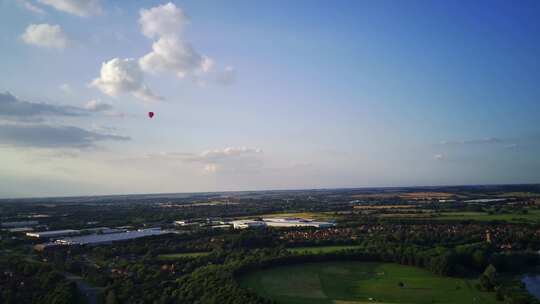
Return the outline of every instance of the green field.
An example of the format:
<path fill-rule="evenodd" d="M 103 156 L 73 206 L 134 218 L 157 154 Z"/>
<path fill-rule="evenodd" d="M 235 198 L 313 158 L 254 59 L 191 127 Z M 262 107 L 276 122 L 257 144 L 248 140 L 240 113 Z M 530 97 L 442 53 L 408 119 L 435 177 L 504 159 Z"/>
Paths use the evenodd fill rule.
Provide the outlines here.
<path fill-rule="evenodd" d="M 540 210 L 529 210 L 527 214 L 489 214 L 485 212 L 453 212 L 441 213 L 441 217 L 436 217 L 433 219 L 444 220 L 465 220 L 488 221 L 503 221 L 515 223 L 540 223 Z"/>
<path fill-rule="evenodd" d="M 253 291 L 266 298 L 275 300 L 279 303 L 298 304 L 349 304 L 372 303 L 496 303 L 495 294 L 491 293 L 480 292 L 474 288 L 475 280 L 470 280 L 438 276 L 423 269 L 395 264 L 385 263 L 343 262 L 325 262 L 276 267 L 247 274 L 239 278 L 239 284 L 243 287 Z M 399 287 L 399 282 L 404 283 L 403 287 Z"/>
<path fill-rule="evenodd" d="M 302 247 L 288 248 L 287 250 L 292 253 L 301 254 L 316 254 L 334 252 L 344 250 L 361 248 L 361 246 L 357 245 L 346 245 L 342 246 L 324 246 L 306 247 Z"/>
<path fill-rule="evenodd" d="M 162 254 L 157 256 L 158 260 L 164 260 L 162 261 L 169 260 L 173 260 L 190 258 L 194 258 L 202 256 L 208 255 L 212 252 L 189 252 L 187 253 L 182 253 L 166 254 Z"/>
<path fill-rule="evenodd" d="M 444 212 L 440 213 L 428 212 L 422 214 L 414 213 L 400 213 L 384 214 L 380 217 L 389 218 L 401 218 L 414 219 L 437 220 L 451 220 L 462 221 L 466 220 L 479 221 L 503 221 L 511 223 L 524 223 L 535 224 L 540 223 L 540 210 L 533 210 L 529 209 L 527 214 L 516 213 L 498 214 L 490 214 L 486 212 L 470 212 L 466 211 L 462 212 Z"/>

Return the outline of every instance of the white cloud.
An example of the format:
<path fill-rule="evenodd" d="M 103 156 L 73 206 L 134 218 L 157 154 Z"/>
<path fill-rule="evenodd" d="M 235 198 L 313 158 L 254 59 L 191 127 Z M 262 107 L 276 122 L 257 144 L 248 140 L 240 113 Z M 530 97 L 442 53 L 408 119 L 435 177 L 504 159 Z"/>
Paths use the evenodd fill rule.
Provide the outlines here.
<path fill-rule="evenodd" d="M 26 0 L 17 0 L 18 4 L 20 5 L 29 11 L 39 15 L 43 15 L 47 13 L 44 10 L 30 2 Z"/>
<path fill-rule="evenodd" d="M 205 160 L 212 160 L 229 157 L 236 157 L 248 154 L 258 154 L 263 152 L 260 148 L 244 147 L 226 147 L 228 148 L 221 149 L 207 150 L 201 153 L 201 158 Z"/>
<path fill-rule="evenodd" d="M 155 38 L 171 36 L 175 37 L 181 34 L 185 25 L 188 23 L 188 19 L 181 8 L 176 7 L 174 4 L 169 2 L 169 3 L 148 9 L 141 9 L 139 22 L 142 28 L 142 33 L 149 38 Z"/>
<path fill-rule="evenodd" d="M 91 114 L 86 109 L 67 105 L 58 105 L 45 103 L 31 102 L 21 99 L 8 92 L 4 93 L 0 93 L 0 118 L 6 119 L 25 120 L 31 120 L 33 121 L 38 120 L 43 117 L 56 116 L 82 116 Z"/>
<path fill-rule="evenodd" d="M 162 161 L 177 161 L 187 163 L 191 163 L 202 164 L 202 173 L 214 173 L 218 172 L 225 173 L 251 172 L 258 171 L 262 166 L 262 160 L 260 156 L 263 152 L 260 148 L 248 147 L 227 147 L 227 148 L 208 150 L 198 154 L 181 152 L 164 152 L 156 154 L 146 154 L 143 159 L 150 159 L 153 161 L 161 160 Z"/>
<path fill-rule="evenodd" d="M 72 94 L 73 92 L 73 90 L 69 84 L 65 83 L 63 85 L 62 83 L 59 87 L 60 90 L 67 94 Z"/>
<path fill-rule="evenodd" d="M 104 62 L 101 67 L 100 76 L 92 81 L 90 85 L 99 89 L 104 93 L 110 96 L 116 97 L 125 93 L 130 93 L 137 98 L 146 101 L 154 101 L 161 100 L 162 98 L 153 93 L 143 82 L 143 74 L 136 60 L 132 59 L 125 59 L 115 58 L 107 62 Z"/>
<path fill-rule="evenodd" d="M 153 73 L 164 72 L 168 71 L 173 72 L 179 77 L 182 78 L 188 75 L 192 75 L 208 68 L 208 64 L 204 57 L 197 53 L 191 45 L 183 41 L 177 37 L 169 37 L 165 38 L 161 38 L 152 44 L 152 52 L 145 55 L 140 59 L 140 64 L 142 69 L 147 72 Z"/>
<path fill-rule="evenodd" d="M 502 139 L 494 137 L 487 137 L 479 139 L 460 140 L 446 141 L 441 141 L 442 146 L 443 145 L 465 145 L 486 144 L 495 144 L 505 142 Z"/>
<path fill-rule="evenodd" d="M 45 23 L 43 24 L 31 24 L 27 27 L 25 31 L 21 36 L 23 41 L 28 44 L 46 48 L 64 49 L 68 44 L 68 39 L 66 35 L 62 29 L 59 25 L 52 25 Z"/>
<path fill-rule="evenodd" d="M 206 173 L 227 172 L 232 173 L 236 172 L 257 171 L 262 167 L 262 160 L 258 157 L 262 152 L 261 148 L 243 147 L 226 147 L 228 148 L 203 151 L 200 155 L 190 158 L 191 161 L 200 162 L 204 164 L 203 172 Z"/>
<path fill-rule="evenodd" d="M 102 10 L 99 0 L 38 0 L 40 3 L 51 6 L 57 10 L 75 15 L 77 16 L 84 17 L 100 14 Z"/>
<path fill-rule="evenodd" d="M 131 139 L 128 137 L 110 134 L 104 134 L 84 129 L 74 126 L 66 126 L 60 125 L 56 126 L 41 124 L 0 124 L 0 141 L 2 146 L 49 148 L 86 148 L 94 146 L 97 142 L 106 140 L 119 141 L 127 141 Z"/>
<path fill-rule="evenodd" d="M 236 70 L 235 68 L 231 66 L 227 66 L 222 72 L 217 75 L 216 79 L 218 83 L 224 85 L 228 85 L 233 84 L 236 80 Z"/>
<path fill-rule="evenodd" d="M 446 156 L 442 154 L 435 154 L 434 157 L 435 160 L 441 161 L 446 159 Z"/>
<path fill-rule="evenodd" d="M 112 106 L 109 104 L 103 103 L 99 101 L 95 100 L 91 100 L 84 105 L 84 109 L 94 112 L 108 111 L 112 109 Z"/>
<path fill-rule="evenodd" d="M 188 21 L 182 9 L 177 7 L 172 2 L 149 9 L 141 9 L 139 22 L 141 26 L 142 33 L 149 38 L 157 40 L 153 43 L 151 52 L 143 56 L 139 61 L 142 69 L 147 72 L 155 73 L 162 72 L 172 72 L 181 78 L 190 75 L 194 76 L 209 71 L 213 65 L 213 61 L 209 58 L 198 53 L 191 44 L 186 41 L 183 36 L 183 30 Z"/>

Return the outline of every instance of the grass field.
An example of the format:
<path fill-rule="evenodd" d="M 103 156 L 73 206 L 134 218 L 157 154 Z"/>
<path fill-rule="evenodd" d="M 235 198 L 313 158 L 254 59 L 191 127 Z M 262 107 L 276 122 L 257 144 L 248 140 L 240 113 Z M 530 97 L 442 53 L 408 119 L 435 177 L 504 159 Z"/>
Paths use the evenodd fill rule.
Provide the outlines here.
<path fill-rule="evenodd" d="M 435 219 L 444 220 L 466 220 L 487 221 L 491 221 L 495 220 L 516 223 L 540 223 L 540 210 L 529 210 L 527 214 L 490 214 L 483 212 L 456 212 L 442 213 L 440 217 L 436 217 Z"/>
<path fill-rule="evenodd" d="M 211 253 L 209 252 L 190 252 L 186 253 L 182 253 L 166 254 L 162 254 L 157 256 L 158 260 L 162 260 L 164 261 L 169 260 L 173 260 L 189 258 L 194 258 L 202 256 L 208 255 Z"/>
<path fill-rule="evenodd" d="M 429 213 L 420 214 L 416 213 L 397 213 L 380 215 L 384 218 L 405 218 L 412 219 L 410 218 L 432 220 L 454 220 L 461 221 L 465 220 L 484 221 L 505 221 L 511 223 L 540 223 L 540 210 L 529 210 L 527 214 L 520 214 L 516 213 L 508 214 L 489 214 L 486 212 L 457 212 Z"/>
<path fill-rule="evenodd" d="M 302 254 L 306 253 L 307 254 L 316 254 L 333 252 L 342 250 L 353 249 L 357 249 L 361 247 L 358 245 L 344 245 L 342 246 L 322 246 L 308 247 L 304 247 L 288 248 L 288 251 L 292 253 Z"/>
<path fill-rule="evenodd" d="M 475 281 L 455 278 L 437 276 L 423 269 L 395 264 L 383 263 L 341 262 L 326 262 L 277 267 L 247 274 L 239 279 L 239 283 L 242 287 L 252 290 L 262 296 L 284 304 L 349 304 L 372 303 L 472 303 L 484 304 L 496 302 L 494 293 L 480 292 L 474 288 Z M 403 283 L 403 287 L 398 286 L 399 281 Z"/>

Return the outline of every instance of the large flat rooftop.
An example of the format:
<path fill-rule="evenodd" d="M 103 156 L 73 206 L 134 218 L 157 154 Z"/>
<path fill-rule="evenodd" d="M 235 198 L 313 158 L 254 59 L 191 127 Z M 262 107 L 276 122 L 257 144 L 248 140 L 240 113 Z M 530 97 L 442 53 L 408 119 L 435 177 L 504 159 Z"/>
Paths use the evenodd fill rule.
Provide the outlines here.
<path fill-rule="evenodd" d="M 47 238 L 63 236 L 80 234 L 80 230 L 65 229 L 67 230 L 56 230 L 48 231 L 34 232 L 30 232 L 26 233 L 26 236 L 30 237 L 41 238 Z"/>
<path fill-rule="evenodd" d="M 129 231 L 117 233 L 103 234 L 95 234 L 76 237 L 69 237 L 56 240 L 56 243 L 66 245 L 78 245 L 97 244 L 110 243 L 114 242 L 139 238 L 143 237 L 159 235 L 163 234 L 170 233 L 169 231 L 165 231 L 158 228 L 152 228 L 148 229 L 144 229 L 133 231 Z"/>

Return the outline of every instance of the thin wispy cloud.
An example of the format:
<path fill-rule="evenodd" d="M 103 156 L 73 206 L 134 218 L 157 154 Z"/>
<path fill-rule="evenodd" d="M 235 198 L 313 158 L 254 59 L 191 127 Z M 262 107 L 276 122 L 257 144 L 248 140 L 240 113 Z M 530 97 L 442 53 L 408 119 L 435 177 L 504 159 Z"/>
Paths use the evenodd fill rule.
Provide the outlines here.
<path fill-rule="evenodd" d="M 130 137 L 100 133 L 73 126 L 54 126 L 42 124 L 0 124 L 0 143 L 4 146 L 26 147 L 45 148 L 87 148 L 95 146 L 98 142 L 105 141 L 129 141 Z"/>
<path fill-rule="evenodd" d="M 102 112 L 109 111 L 113 109 L 112 105 L 108 104 L 95 100 L 91 100 L 84 105 L 84 109 L 85 109 L 92 112 Z"/>
<path fill-rule="evenodd" d="M 32 1 L 26 0 L 17 0 L 17 2 L 20 6 L 33 13 L 39 15 L 44 15 L 46 14 L 45 10 L 44 10 L 31 2 Z"/>
<path fill-rule="evenodd" d="M 126 141 L 130 139 L 129 137 L 112 134 L 101 133 L 76 126 L 47 122 L 51 118 L 74 118 L 87 116 L 97 113 L 108 113 L 112 109 L 111 105 L 100 103 L 96 101 L 91 101 L 83 107 L 78 107 L 66 105 L 58 105 L 26 101 L 18 98 L 7 92 L 5 93 L 0 93 L 0 122 L 0 141 L 0 145 L 4 146 L 23 147 L 50 148 L 86 148 L 95 146 L 97 142 L 108 141 Z"/>
<path fill-rule="evenodd" d="M 22 100 L 8 92 L 4 93 L 0 93 L 0 117 L 7 119 L 22 119 L 32 117 L 59 116 L 81 116 L 88 115 L 92 112 L 96 112 L 83 108 L 66 105 L 56 105 L 44 103 L 33 102 Z"/>
<path fill-rule="evenodd" d="M 42 4 L 47 5 L 59 11 L 81 17 L 87 17 L 101 14 L 103 11 L 101 4 L 99 0 L 38 0 L 38 2 Z"/>
<path fill-rule="evenodd" d="M 488 144 L 494 144 L 503 143 L 504 141 L 505 140 L 495 137 L 487 137 L 485 138 L 478 139 L 458 140 L 451 140 L 447 141 L 447 140 L 441 142 L 442 145 L 467 145 Z"/>
<path fill-rule="evenodd" d="M 260 157 L 263 153 L 262 149 L 253 147 L 226 147 L 226 148 L 206 150 L 200 153 L 178 152 L 168 152 L 148 154 L 143 157 L 150 160 L 172 161 L 201 164 L 202 171 L 206 173 L 227 172 L 242 172 L 259 170 L 262 166 L 262 161 Z"/>
<path fill-rule="evenodd" d="M 435 154 L 433 158 L 438 161 L 441 161 L 446 159 L 446 156 L 444 154 L 438 153 L 440 154 Z"/>

